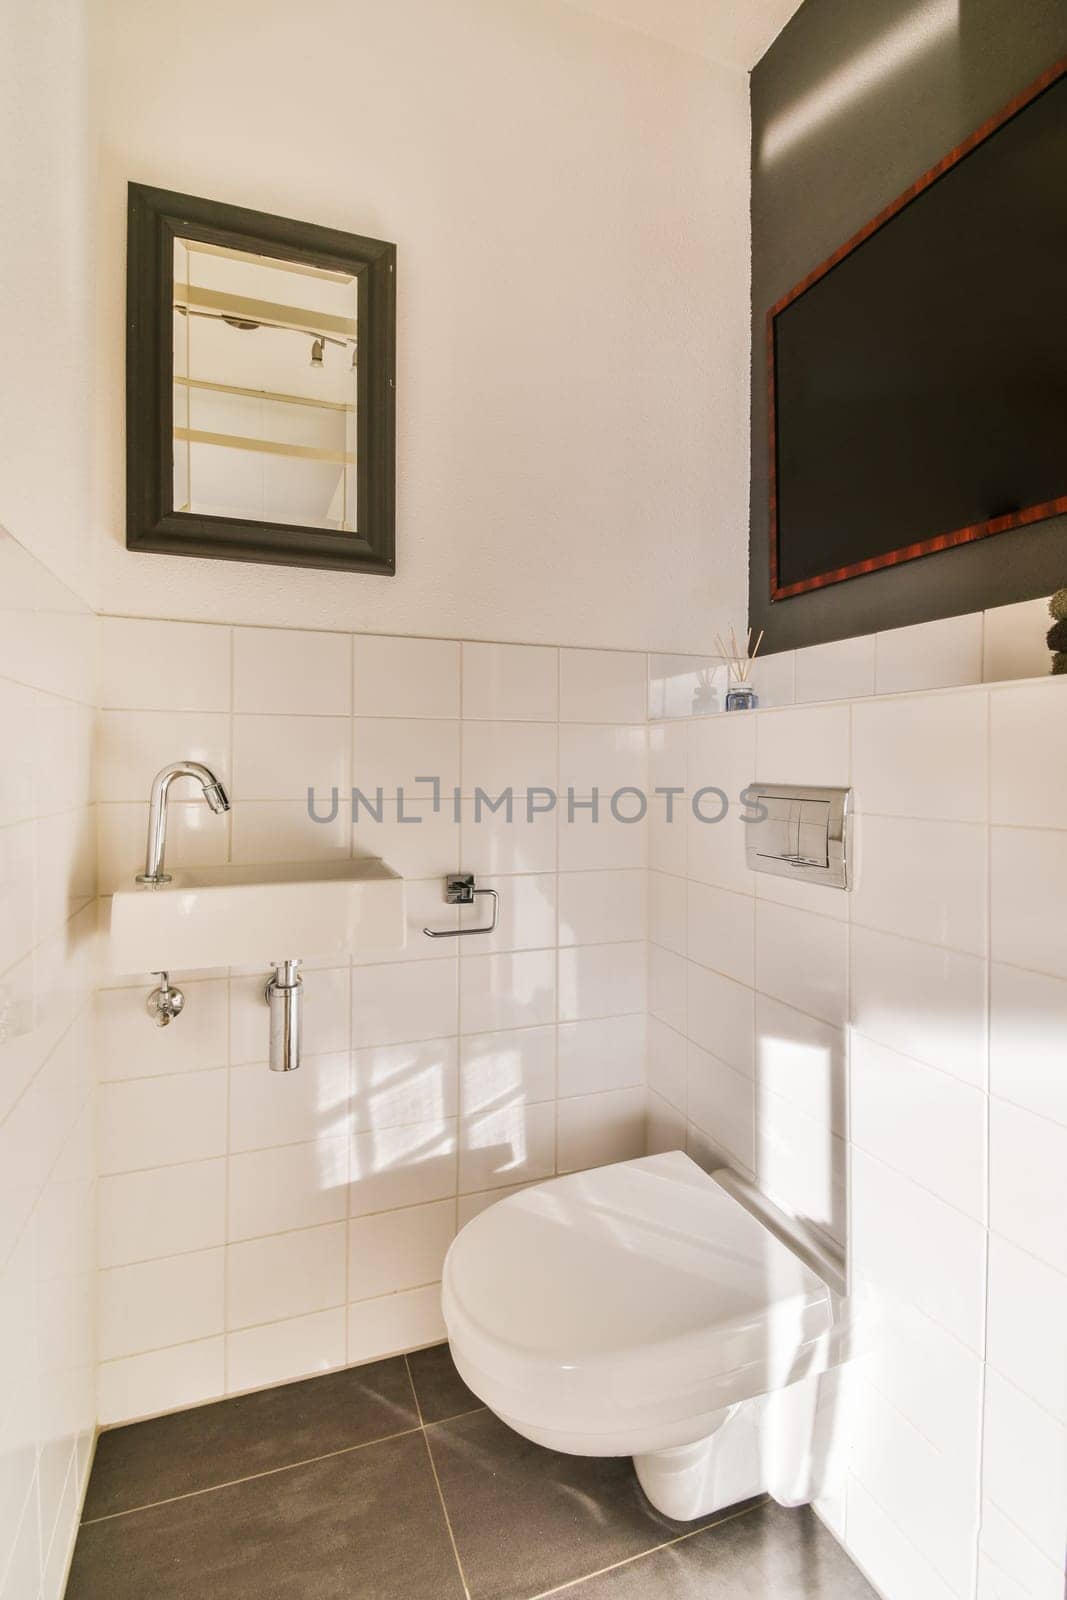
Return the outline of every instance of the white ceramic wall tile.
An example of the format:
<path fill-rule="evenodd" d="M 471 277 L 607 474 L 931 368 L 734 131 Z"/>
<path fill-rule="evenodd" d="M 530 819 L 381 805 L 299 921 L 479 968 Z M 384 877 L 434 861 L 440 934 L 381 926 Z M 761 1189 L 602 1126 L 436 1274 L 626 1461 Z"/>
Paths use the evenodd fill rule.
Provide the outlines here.
<path fill-rule="evenodd" d="M 663 796 L 656 796 L 652 801 L 647 822 L 647 862 L 650 870 L 684 877 L 687 867 L 687 839 L 688 813 L 684 802 L 675 804 L 674 812 L 670 817 L 666 814 Z"/>
<path fill-rule="evenodd" d="M 756 718 L 750 715 L 732 714 L 687 724 L 687 776 L 685 781 L 691 795 L 706 785 L 723 790 L 732 804 L 736 804 L 742 792 L 752 781 L 756 774 Z M 707 807 L 708 813 L 713 815 L 713 808 Z"/>
<path fill-rule="evenodd" d="M 883 1595 L 922 1596 L 924 1600 L 959 1600 L 918 1549 L 896 1526 L 878 1503 L 856 1478 L 851 1477 L 848 1486 L 848 1552 Z"/>
<path fill-rule="evenodd" d="M 350 854 L 349 811 L 339 803 L 334 817 L 331 795 L 320 792 L 315 801 L 315 817 L 310 816 L 306 799 L 294 801 L 245 801 L 235 805 L 231 818 L 231 858 L 234 863 L 286 862 L 346 858 Z"/>
<path fill-rule="evenodd" d="M 1062 913 L 1067 900 L 1067 830 L 1043 830 L 996 827 L 992 829 L 991 904 L 992 926 L 991 955 L 997 960 L 1067 979 L 1067 920 Z"/>
<path fill-rule="evenodd" d="M 621 821 L 612 815 L 607 804 L 601 801 L 595 816 L 580 804 L 570 807 L 564 798 L 560 807 L 558 827 L 558 862 L 560 871 L 644 868 L 647 858 L 648 832 L 644 822 Z"/>
<path fill-rule="evenodd" d="M 395 790 L 403 788 L 405 799 L 420 801 L 434 798 L 431 783 L 415 781 L 421 778 L 438 780 L 446 803 L 460 779 L 460 724 L 455 721 L 408 718 L 380 718 L 356 717 L 353 723 L 352 783 L 373 802 L 377 788 L 382 787 L 386 798 L 396 799 Z"/>
<path fill-rule="evenodd" d="M 351 711 L 352 641 L 347 635 L 299 630 L 238 627 L 233 630 L 234 711 L 241 712 L 266 712 L 277 714 L 349 715 Z"/>
<path fill-rule="evenodd" d="M 674 722 L 648 727 L 649 775 L 650 788 L 663 787 L 685 788 L 687 780 L 687 750 L 688 728 L 685 723 Z"/>
<path fill-rule="evenodd" d="M 848 706 L 812 706 L 773 712 L 757 719 L 757 753 L 754 770 L 760 780 L 774 784 L 816 784 L 844 789 L 848 786 L 849 751 Z"/>
<path fill-rule="evenodd" d="M 966 821 L 986 819 L 988 763 L 987 692 L 975 690 L 864 701 L 852 707 L 852 780 L 859 810 L 881 814 Z"/>
<path fill-rule="evenodd" d="M 1059 733 L 1067 712 L 1067 694 L 1063 680 L 1059 678 L 1040 684 L 1001 689 L 991 693 L 991 821 L 1035 828 L 1064 828 L 1067 824 L 1064 796 L 1067 792 L 1067 750 Z"/>
<path fill-rule="evenodd" d="M 648 714 L 651 719 L 715 715 L 725 710 L 725 696 L 730 682 L 728 665 L 723 658 L 667 654 L 651 654 L 649 658 L 649 681 Z"/>
<path fill-rule="evenodd" d="M 606 943 L 610 941 L 630 941 L 642 939 L 646 931 L 646 873 L 640 869 L 561 874 L 559 881 L 559 945 Z"/>
<path fill-rule="evenodd" d="M 981 613 L 972 613 L 884 632 L 877 634 L 875 693 L 882 694 L 936 689 L 981 683 L 982 677 L 983 618 Z"/>
<path fill-rule="evenodd" d="M 875 639 L 872 634 L 799 649 L 795 654 L 795 698 L 797 703 L 851 699 L 872 695 L 875 688 Z"/>
<path fill-rule="evenodd" d="M 856 1145 L 975 1219 L 985 1220 L 986 1098 L 981 1091 L 941 1071 L 898 1054 L 857 1034 L 853 1037 L 851 1067 L 851 1135 Z"/>
<path fill-rule="evenodd" d="M 384 799 L 379 813 L 376 804 L 373 813 L 361 805 L 352 830 L 352 854 L 357 857 L 370 856 L 383 859 L 405 879 L 443 878 L 447 873 L 459 871 L 461 825 L 456 821 L 452 805 L 443 803 L 435 813 L 431 799 L 413 801 L 405 796 L 402 804 Z"/>
<path fill-rule="evenodd" d="M 529 646 L 464 642 L 463 647 L 463 717 L 471 719 L 556 721 L 558 708 L 558 652 L 552 648 Z"/>
<path fill-rule="evenodd" d="M 385 1046 L 375 1046 L 352 1051 L 351 1063 L 352 1078 L 347 1110 L 354 1131 L 365 1131 L 421 1122 L 434 1122 L 455 1116 L 458 1109 L 457 1043 L 453 1037 Z"/>
<path fill-rule="evenodd" d="M 460 1072 L 463 1115 L 488 1111 L 502 1104 L 554 1101 L 556 1090 L 556 1028 L 550 1025 L 470 1035 L 460 1041 Z"/>
<path fill-rule="evenodd" d="M 483 1033 L 503 1029 L 542 1025 L 554 1020 L 556 1001 L 556 957 L 553 949 L 505 954 L 468 957 L 460 965 L 460 1012 L 462 1033 Z"/>
<path fill-rule="evenodd" d="M 555 946 L 557 939 L 557 878 L 553 872 L 538 875 L 482 876 L 478 878 L 478 888 L 497 890 L 497 930 L 460 942 L 459 954 L 463 960 L 479 954 Z M 485 901 L 478 899 L 472 908 L 459 911 L 460 926 L 486 927 Z M 643 924 L 638 935 L 643 934 Z"/>
<path fill-rule="evenodd" d="M 753 894 L 756 876 L 746 863 L 745 853 L 747 826 L 742 819 L 746 813 L 743 808 L 734 807 L 720 823 L 703 822 L 687 807 L 685 811 L 679 811 L 671 831 L 679 836 L 685 833 L 688 856 L 688 874 L 691 879 L 744 894 Z"/>
<path fill-rule="evenodd" d="M 229 1108 L 229 1152 L 263 1149 L 347 1134 L 351 1116 L 349 1058 L 347 1053 L 316 1055 L 304 1054 L 298 1074 L 286 1075 L 282 1081 L 259 1061 L 230 1069 Z"/>
<path fill-rule="evenodd" d="M 687 914 L 688 886 L 685 879 L 654 870 L 647 873 L 648 893 L 648 936 L 651 941 L 678 954 L 685 955 L 687 946 Z"/>
<path fill-rule="evenodd" d="M 348 1293 L 355 1299 L 366 1299 L 422 1286 L 439 1280 L 445 1255 L 455 1232 L 455 1205 L 452 1199 L 352 1220 L 348 1227 Z"/>
<path fill-rule="evenodd" d="M 648 947 L 647 974 L 647 1004 L 649 1015 L 680 1033 L 685 1031 L 686 1019 L 686 999 L 687 963 L 684 957 L 654 944 Z"/>
<path fill-rule="evenodd" d="M 332 790 L 338 790 L 338 804 L 348 804 L 350 784 L 350 722 L 344 718 L 255 715 L 237 715 L 233 720 L 232 798 L 235 806 L 246 800 L 307 800 L 308 789 L 314 789 L 316 815 L 327 815 L 332 808 Z"/>
<path fill-rule="evenodd" d="M 259 1151 L 232 1154 L 229 1161 L 228 1235 L 232 1242 L 341 1221 L 348 1211 L 349 1141 L 343 1137 L 324 1137 L 316 1141 Z"/>
<path fill-rule="evenodd" d="M 136 874 L 144 870 L 149 809 L 147 799 L 143 803 L 127 802 L 96 806 L 98 890 L 102 895 L 111 894 L 118 886 L 129 886 Z M 173 799 L 169 802 L 166 847 L 166 869 L 213 865 L 227 862 L 230 852 L 230 819 L 216 817 L 201 800 L 191 801 Z"/>
<path fill-rule="evenodd" d="M 353 1217 L 454 1197 L 457 1185 L 457 1133 L 455 1120 L 450 1119 L 358 1133 L 352 1141 L 351 1160 L 350 1213 Z"/>
<path fill-rule="evenodd" d="M 338 1224 L 231 1244 L 227 1251 L 227 1328 L 236 1329 L 308 1314 L 345 1303 L 346 1267 L 345 1224 Z"/>
<path fill-rule="evenodd" d="M 757 1074 L 760 1087 L 795 1105 L 798 1110 L 843 1137 L 847 1131 L 847 1103 L 848 1097 L 846 1041 L 843 1030 L 783 1004 L 765 994 L 756 995 Z"/>
<path fill-rule="evenodd" d="M 96 773 L 96 798 L 101 801 L 147 801 L 155 773 L 175 759 L 175 750 L 181 750 L 183 758 L 207 764 L 226 785 L 231 781 L 230 718 L 226 714 L 199 712 L 173 712 L 162 718 L 151 711 L 101 711 L 97 724 Z M 181 799 L 186 780 L 174 791 L 175 799 Z M 220 817 L 215 819 L 223 829 L 226 818 Z"/>
<path fill-rule="evenodd" d="M 687 965 L 687 1012 L 686 1033 L 691 1040 L 736 1070 L 751 1076 L 754 1070 L 754 994 L 751 989 L 689 961 Z"/>
<path fill-rule="evenodd" d="M 758 703 L 761 708 L 789 705 L 795 702 L 795 654 L 792 650 L 758 657 L 750 670 L 749 681 L 758 694 Z"/>
<path fill-rule="evenodd" d="M 687 1117 L 730 1158 L 732 1163 L 750 1171 L 755 1168 L 756 1113 L 754 1084 L 750 1076 L 738 1072 L 699 1046 L 689 1043 L 687 1050 Z"/>
<path fill-rule="evenodd" d="M 1062 1562 L 1067 1537 L 1067 1428 L 991 1369 L 987 1378 L 985 1408 L 984 1491 L 994 1502 L 1050 1562 Z"/>
<path fill-rule="evenodd" d="M 560 1173 L 632 1159 L 644 1152 L 644 1089 L 633 1088 L 586 1096 L 577 1096 L 560 1102 L 558 1129 L 558 1161 Z"/>
<path fill-rule="evenodd" d="M 353 974 L 352 1044 L 357 1048 L 405 1043 L 409 1041 L 441 1038 L 458 1032 L 458 960 L 416 963 L 394 963 L 357 969 Z"/>
<path fill-rule="evenodd" d="M 196 1405 L 218 1398 L 225 1392 L 225 1343 L 220 1335 L 119 1360 L 102 1362 L 98 1371 L 97 1404 L 100 1425 L 104 1426 Z"/>
<path fill-rule="evenodd" d="M 976 955 L 985 955 L 988 943 L 988 837 L 983 824 L 928 821 L 860 814 L 855 821 L 856 881 L 851 897 L 852 921 L 857 924 Z"/>
<path fill-rule="evenodd" d="M 353 640 L 353 710 L 356 715 L 393 717 L 456 718 L 460 715 L 460 645 L 455 641 L 384 636 L 356 635 Z"/>
<path fill-rule="evenodd" d="M 645 1079 L 646 1018 L 639 1014 L 560 1024 L 558 1061 L 559 1095 L 563 1097 L 642 1085 Z"/>
<path fill-rule="evenodd" d="M 227 1073 L 222 1069 L 208 1071 L 103 1084 L 100 1089 L 97 1138 L 99 1173 L 109 1174 L 197 1161 L 226 1154 Z"/>
<path fill-rule="evenodd" d="M 990 1105 L 990 1228 L 1062 1272 L 1067 1274 L 1067 1231 L 1062 1224 L 1067 1212 L 1067 1128 L 993 1098 Z"/>
<path fill-rule="evenodd" d="M 984 1326 L 986 1253 L 985 1232 L 981 1225 L 872 1157 L 854 1149 L 852 1161 L 852 1234 L 850 1246 L 858 1275 L 881 1292 L 932 1317 L 977 1355 L 982 1351 Z"/>
<path fill-rule="evenodd" d="M 756 967 L 758 989 L 799 1010 L 803 1010 L 838 1028 L 848 1021 L 848 929 L 839 921 L 759 900 L 756 906 Z"/>
<path fill-rule="evenodd" d="M 494 800 L 509 788 L 519 797 L 531 790 L 555 790 L 558 772 L 557 731 L 555 725 L 529 722 L 472 721 L 463 725 L 462 787 L 465 796 L 474 796 L 479 789 Z"/>
<path fill-rule="evenodd" d="M 460 1129 L 459 1188 L 461 1193 L 475 1192 L 522 1182 L 542 1181 L 555 1173 L 556 1134 L 556 1106 L 550 1102 L 530 1104 L 514 1099 L 464 1116 Z"/>
<path fill-rule="evenodd" d="M 344 1308 L 335 1308 L 292 1319 L 228 1333 L 226 1341 L 228 1381 L 227 1392 L 232 1394 L 266 1387 L 281 1382 L 330 1370 L 345 1364 L 346 1318 Z"/>
<path fill-rule="evenodd" d="M 405 943 L 399 949 L 394 942 L 375 947 L 369 946 L 353 955 L 353 965 L 360 966 L 437 960 L 454 961 L 464 948 L 448 940 L 428 938 L 423 931 L 426 927 L 444 932 L 456 929 L 461 923 L 484 924 L 483 901 L 477 901 L 472 911 L 461 911 L 447 902 L 445 879 L 436 875 L 422 880 L 407 878 L 404 885 L 405 917 Z M 482 879 L 480 886 L 489 887 Z"/>
<path fill-rule="evenodd" d="M 943 1454 L 947 1471 L 974 1472 L 975 1444 L 981 1425 L 983 1366 L 978 1356 L 964 1348 L 948 1331 L 916 1309 L 888 1299 L 881 1301 L 881 1330 L 862 1366 L 863 1379 L 875 1387 L 892 1406 Z"/>
<path fill-rule="evenodd" d="M 140 1078 L 226 1065 L 228 988 L 224 978 L 182 984 L 187 1000 L 180 1027 L 147 1030 L 142 989 L 101 989 L 96 996 L 96 1054 L 100 1078 Z"/>
<path fill-rule="evenodd" d="M 559 784 L 561 791 L 573 790 L 576 796 L 589 796 L 596 790 L 607 804 L 618 789 L 629 787 L 645 792 L 647 788 L 647 751 L 645 726 L 573 724 L 561 726 L 559 733 Z"/>
<path fill-rule="evenodd" d="M 718 889 L 693 881 L 688 888 L 687 921 L 687 948 L 690 959 L 749 986 L 754 985 L 755 902 L 751 896 Z"/>
<path fill-rule="evenodd" d="M 105 708 L 217 712 L 231 710 L 231 650 L 230 629 L 219 626 L 106 616 L 99 618 L 100 668 L 100 707 Z"/>
<path fill-rule="evenodd" d="M 226 1162 L 219 1159 L 101 1178 L 98 1185 L 98 1264 L 105 1268 L 220 1246 L 225 1242 L 226 1190 Z"/>
<path fill-rule="evenodd" d="M 348 1306 L 347 1362 L 357 1364 L 442 1341 L 447 1336 L 441 1311 L 439 1287 L 435 1285 L 364 1301 Z"/>
<path fill-rule="evenodd" d="M 1062 1561 L 1049 1561 L 988 1498 L 983 1504 L 979 1551 L 978 1600 L 1062 1600 L 1064 1574 Z"/>
<path fill-rule="evenodd" d="M 993 1232 L 990 1238 L 987 1362 L 1005 1378 L 1060 1421 L 1067 1424 L 1067 1362 L 1063 1361 L 1067 1344 L 1067 1277 Z"/>
<path fill-rule="evenodd" d="M 783 1207 L 803 1217 L 842 1247 L 845 1243 L 847 1202 L 846 1185 L 848 1150 L 845 1140 L 832 1133 L 824 1121 L 807 1117 L 793 1102 L 772 1093 L 760 1081 L 758 1085 L 755 1169 L 760 1187 Z"/>
<path fill-rule="evenodd" d="M 461 1194 L 457 1201 L 457 1228 L 461 1229 L 474 1217 L 498 1202 L 529 1187 L 525 1182 L 494 1189 L 465 1195 Z"/>
<path fill-rule="evenodd" d="M 687 1042 L 683 1034 L 649 1014 L 646 1022 L 647 1040 L 647 1079 L 650 1089 L 680 1111 L 684 1113 L 686 1102 L 686 1056 Z"/>
<path fill-rule="evenodd" d="M 1050 668 L 1050 653 L 1045 639 L 1052 624 L 1047 599 L 1042 598 L 987 610 L 983 615 L 984 628 L 983 679 L 988 682 L 1001 681 L 1048 675 Z"/>
<path fill-rule="evenodd" d="M 1067 1076 L 1063 1069 L 1067 1024 L 1067 981 L 993 963 L 991 969 L 990 1055 L 990 1092 L 1030 1111 L 1067 1125 Z"/>
<path fill-rule="evenodd" d="M 560 652 L 560 720 L 564 722 L 644 722 L 646 715 L 646 656 L 639 653 L 564 648 Z"/>
<path fill-rule="evenodd" d="M 221 1248 L 105 1270 L 100 1275 L 98 1350 L 102 1361 L 187 1342 L 222 1332 L 224 1319 L 224 1253 Z"/>
<path fill-rule="evenodd" d="M 980 1088 L 985 1088 L 987 1039 L 986 1016 L 986 967 L 982 960 L 859 927 L 852 929 L 852 1023 L 855 1028 L 877 1042 L 950 1073 Z"/>
<path fill-rule="evenodd" d="M 626 944 L 594 945 L 563 949 L 559 953 L 559 1016 L 561 1021 L 572 1021 L 644 1011 L 646 987 L 646 945 L 639 941 Z"/>
<path fill-rule="evenodd" d="M 686 1145 L 686 1123 L 683 1114 L 668 1102 L 649 1090 L 646 1105 L 646 1126 L 645 1145 L 647 1155 L 684 1150 Z"/>
<path fill-rule="evenodd" d="M 527 800 L 514 804 L 510 818 L 504 808 L 491 812 L 487 806 L 478 807 L 473 799 L 464 799 L 462 810 L 462 842 L 461 857 L 464 870 L 493 876 L 515 873 L 540 873 L 554 870 L 556 865 L 557 814 L 554 808 L 549 812 L 541 808 L 541 797 L 532 797 L 535 809 L 531 810 L 529 795 Z"/>

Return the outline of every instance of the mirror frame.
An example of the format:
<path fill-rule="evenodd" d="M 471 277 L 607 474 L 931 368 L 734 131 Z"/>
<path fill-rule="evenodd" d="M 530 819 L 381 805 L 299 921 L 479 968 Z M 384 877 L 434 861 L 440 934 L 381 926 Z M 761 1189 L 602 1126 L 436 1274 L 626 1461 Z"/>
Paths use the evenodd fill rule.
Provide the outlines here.
<path fill-rule="evenodd" d="M 127 548 L 136 551 L 384 574 L 395 574 L 395 244 L 209 200 L 131 183 L 128 187 L 126 399 Z M 189 238 L 247 252 L 356 274 L 359 351 L 356 398 L 357 532 L 345 533 L 298 525 L 174 511 L 173 482 L 173 334 L 174 240 Z"/>

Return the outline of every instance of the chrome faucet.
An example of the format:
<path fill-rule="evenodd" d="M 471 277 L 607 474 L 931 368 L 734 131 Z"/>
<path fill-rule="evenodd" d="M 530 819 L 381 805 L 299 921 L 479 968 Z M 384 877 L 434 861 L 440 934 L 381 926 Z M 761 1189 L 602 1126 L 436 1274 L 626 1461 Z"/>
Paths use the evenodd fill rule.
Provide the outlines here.
<path fill-rule="evenodd" d="M 148 885 L 158 885 L 171 881 L 170 875 L 162 871 L 166 837 L 167 802 L 170 785 L 178 777 L 191 777 L 200 782 L 205 800 L 214 813 L 222 814 L 230 810 L 230 802 L 223 784 L 206 766 L 194 761 L 178 761 L 162 769 L 153 779 L 147 840 L 145 872 L 137 875 L 136 882 Z"/>

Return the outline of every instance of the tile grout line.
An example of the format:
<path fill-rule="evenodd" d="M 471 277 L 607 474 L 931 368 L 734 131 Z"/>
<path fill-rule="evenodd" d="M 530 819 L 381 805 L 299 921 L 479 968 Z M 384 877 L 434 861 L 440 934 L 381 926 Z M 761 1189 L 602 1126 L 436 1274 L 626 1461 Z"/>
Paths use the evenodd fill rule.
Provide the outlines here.
<path fill-rule="evenodd" d="M 546 1590 L 539 1591 L 529 1600 L 547 1600 L 551 1597 L 578 1588 L 593 1579 L 632 1565 L 664 1550 L 671 1549 L 704 1533 L 711 1533 L 731 1522 L 752 1514 L 769 1504 L 769 1499 L 763 1498 L 755 1504 L 733 1512 L 717 1521 L 705 1524 L 624 1559 Z"/>
<path fill-rule="evenodd" d="M 421 1432 L 421 1425 L 410 1428 L 328 1452 L 229 1480 L 158 1500 L 127 1508 L 101 1516 L 82 1519 L 80 1526 L 88 1526 L 136 1514 L 148 1510 L 213 1493 L 217 1491 L 329 1460 Z"/>
<path fill-rule="evenodd" d="M 409 1357 L 405 1352 L 404 1363 L 413 1397 L 430 1468 L 432 1473 L 462 1589 L 466 1600 L 471 1600 L 470 1591 L 460 1557 L 450 1517 L 430 1445 L 414 1379 L 411 1371 Z"/>

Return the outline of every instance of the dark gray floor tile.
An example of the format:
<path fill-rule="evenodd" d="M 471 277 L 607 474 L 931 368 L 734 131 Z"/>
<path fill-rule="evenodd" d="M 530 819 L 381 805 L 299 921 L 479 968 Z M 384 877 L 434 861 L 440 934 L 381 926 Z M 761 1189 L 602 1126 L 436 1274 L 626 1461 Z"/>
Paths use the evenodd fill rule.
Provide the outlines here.
<path fill-rule="evenodd" d="M 422 1433 L 417 1433 L 141 1511 L 84 1525 L 79 1534 L 66 1600 L 308 1600 L 463 1600 L 463 1592 Z"/>
<path fill-rule="evenodd" d="M 83 1515 L 89 1519 L 148 1504 L 373 1440 L 417 1425 L 418 1421 L 404 1360 L 402 1356 L 107 1431 L 100 1436 Z"/>
<path fill-rule="evenodd" d="M 464 1383 L 456 1370 L 447 1343 L 412 1353 L 407 1358 L 421 1413 L 425 1422 L 438 1422 L 478 1408 L 482 1403 Z"/>
<path fill-rule="evenodd" d="M 559 1600 L 756 1600 L 876 1600 L 878 1596 L 809 1509 L 787 1511 L 775 1505 L 763 1505 L 665 1548 L 565 1589 Z"/>
<path fill-rule="evenodd" d="M 692 1526 L 671 1521 L 652 1510 L 639 1487 L 629 1458 L 579 1458 L 544 1450 L 517 1435 L 485 1410 L 429 1428 L 427 1434 L 472 1600 L 521 1600 L 656 1546 Z"/>

